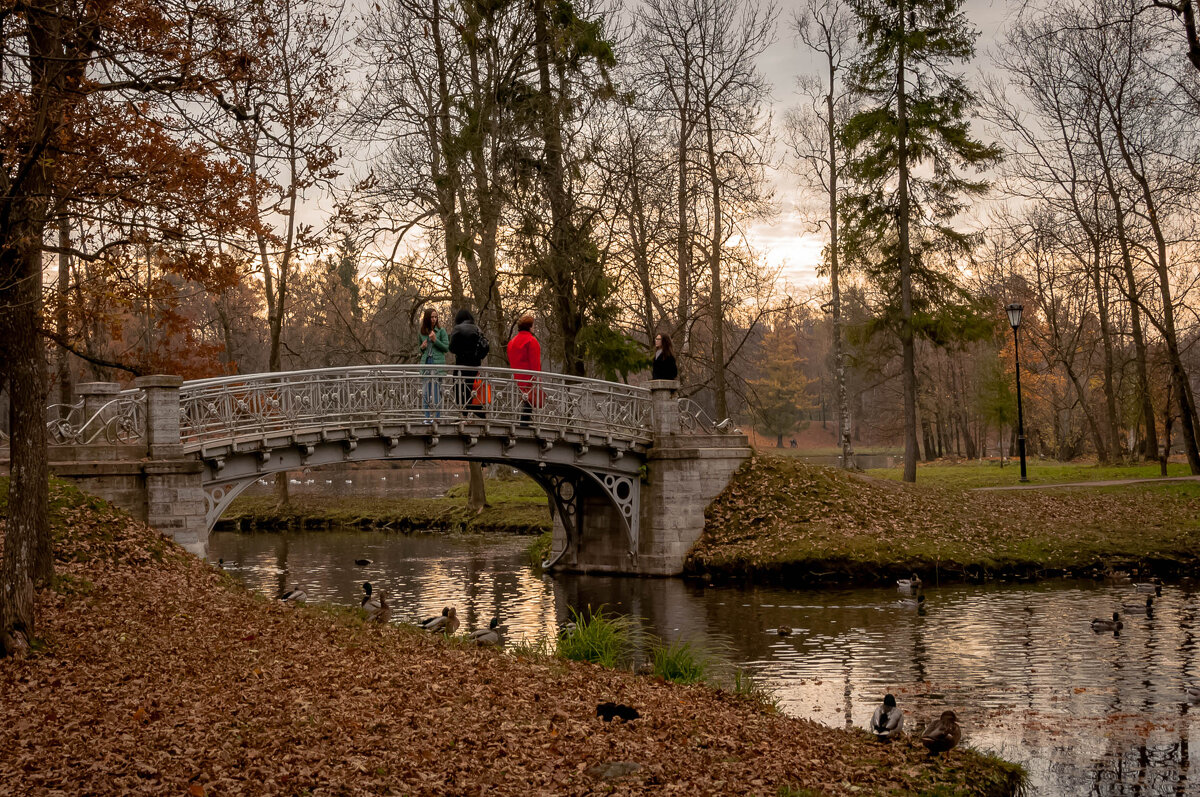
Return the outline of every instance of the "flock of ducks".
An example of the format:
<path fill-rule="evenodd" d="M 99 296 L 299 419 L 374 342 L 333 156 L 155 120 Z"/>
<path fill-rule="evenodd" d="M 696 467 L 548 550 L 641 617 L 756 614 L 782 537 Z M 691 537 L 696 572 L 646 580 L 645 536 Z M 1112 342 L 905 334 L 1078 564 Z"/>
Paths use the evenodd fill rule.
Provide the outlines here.
<path fill-rule="evenodd" d="M 945 710 L 937 720 L 927 726 L 919 738 L 931 756 L 956 748 L 962 737 L 962 730 L 954 710 Z M 889 742 L 900 734 L 904 723 L 904 714 L 897 704 L 895 696 L 889 693 L 875 710 L 870 722 L 870 730 L 880 742 Z M 1110 571 L 1104 575 L 1114 583 L 1132 585 L 1136 594 L 1146 595 L 1145 602 L 1123 603 L 1122 608 L 1129 614 L 1138 614 L 1153 617 L 1155 598 L 1162 596 L 1162 581 L 1155 577 L 1146 582 L 1134 583 L 1130 574 Z M 902 606 L 924 610 L 923 582 L 915 573 L 911 579 L 901 579 L 896 582 L 899 593 L 910 597 L 899 601 Z M 1091 628 L 1095 633 L 1111 632 L 1117 635 L 1124 626 L 1120 612 L 1114 611 L 1111 620 L 1097 617 L 1091 621 Z M 1200 703 L 1200 685 L 1185 686 L 1185 696 L 1190 703 Z M 781 625 L 778 631 L 780 636 L 791 635 L 792 629 Z"/>
<path fill-rule="evenodd" d="M 369 622 L 387 624 L 391 618 L 392 605 L 388 603 L 383 590 L 375 589 L 369 581 L 362 584 L 363 595 L 359 606 L 366 615 Z M 428 617 L 415 621 L 415 625 L 432 633 L 452 636 L 458 631 L 460 624 L 455 607 L 449 606 L 443 608 L 441 614 Z M 468 640 L 480 646 L 498 646 L 502 640 L 502 634 L 507 631 L 507 626 L 501 625 L 499 616 L 494 616 L 486 628 L 476 629 L 467 635 Z M 278 600 L 288 606 L 294 606 L 307 602 L 308 594 L 298 584 L 278 596 Z M 361 564 L 363 560 L 358 560 L 355 564 Z"/>
<path fill-rule="evenodd" d="M 951 750 L 958 745 L 962 737 L 962 730 L 954 710 L 944 710 L 938 720 L 926 726 L 919 739 L 931 756 Z M 880 742 L 890 742 L 900 734 L 904 723 L 903 711 L 898 707 L 895 695 L 888 693 L 875 711 L 870 722 L 870 729 Z"/>

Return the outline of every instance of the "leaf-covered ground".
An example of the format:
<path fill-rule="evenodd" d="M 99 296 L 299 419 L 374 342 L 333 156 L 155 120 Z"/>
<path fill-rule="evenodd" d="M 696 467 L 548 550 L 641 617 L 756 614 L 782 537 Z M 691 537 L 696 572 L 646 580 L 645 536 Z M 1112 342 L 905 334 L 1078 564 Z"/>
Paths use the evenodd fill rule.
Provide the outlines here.
<path fill-rule="evenodd" d="M 908 741 L 881 747 L 861 733 L 833 730 L 766 711 L 758 704 L 704 686 L 686 687 L 552 658 L 527 659 L 431 637 L 410 628 L 369 626 L 349 611 L 318 607 L 290 609 L 251 593 L 113 509 L 56 486 L 57 572 L 54 588 L 39 593 L 39 649 L 26 660 L 0 660 L 0 795 L 97 794 L 521 794 L 664 793 L 697 794 L 916 794 L 940 786 L 939 794 L 1006 794 L 1012 789 L 1016 768 L 962 750 L 931 763 Z M 598 703 L 611 700 L 636 706 L 642 719 L 604 723 L 594 715 Z M 608 779 L 599 771 L 613 762 L 633 762 L 632 773 Z"/>
<path fill-rule="evenodd" d="M 756 455 L 744 464 L 723 494 L 709 506 L 705 532 L 692 551 L 688 568 L 694 572 L 774 576 L 795 581 L 826 579 L 865 583 L 915 572 L 945 580 L 1002 575 L 1092 574 L 1108 567 L 1137 567 L 1170 576 L 1195 569 L 1200 548 L 1200 483 L 1174 482 L 1104 488 L 979 492 L 944 487 L 903 484 L 806 464 L 790 458 Z"/>

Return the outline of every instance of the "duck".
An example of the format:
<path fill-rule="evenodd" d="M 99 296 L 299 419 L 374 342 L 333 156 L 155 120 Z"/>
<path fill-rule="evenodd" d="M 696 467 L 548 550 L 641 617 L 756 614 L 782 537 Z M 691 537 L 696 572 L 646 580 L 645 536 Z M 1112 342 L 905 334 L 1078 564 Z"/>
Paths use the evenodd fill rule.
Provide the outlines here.
<path fill-rule="evenodd" d="M 364 595 L 359 605 L 365 608 L 367 603 L 372 599 L 373 588 L 371 582 L 364 582 L 362 585 Z"/>
<path fill-rule="evenodd" d="M 470 634 L 471 640 L 478 645 L 498 645 L 500 642 L 500 635 L 508 629 L 504 626 L 500 626 L 499 616 L 494 616 L 486 629 L 477 629 Z"/>
<path fill-rule="evenodd" d="M 279 596 L 279 600 L 289 605 L 306 602 L 308 596 L 305 590 L 300 589 L 298 583 L 290 590 L 285 592 Z"/>
<path fill-rule="evenodd" d="M 1156 577 L 1149 582 L 1135 583 L 1134 586 L 1136 592 L 1142 594 L 1152 594 L 1161 598 L 1162 590 L 1161 581 Z"/>
<path fill-rule="evenodd" d="M 1118 631 L 1124 627 L 1118 612 L 1113 612 L 1112 620 L 1108 620 L 1096 618 L 1091 621 L 1091 626 L 1092 630 L 1097 632 Z"/>
<path fill-rule="evenodd" d="M 956 747 L 961 739 L 961 728 L 958 723 L 956 713 L 951 710 L 946 710 L 941 714 L 940 718 L 925 729 L 921 736 L 921 742 L 928 750 L 930 755 L 948 751 Z"/>
<path fill-rule="evenodd" d="M 781 625 L 776 631 L 779 637 L 784 637 L 789 636 L 793 633 L 793 629 L 787 626 Z"/>
<path fill-rule="evenodd" d="M 889 693 L 884 698 L 882 704 L 877 707 L 872 718 L 870 728 L 872 732 L 876 734 L 878 740 L 882 742 L 889 742 L 891 738 L 899 733 L 903 725 L 904 716 L 902 711 L 898 708 L 895 696 Z"/>
<path fill-rule="evenodd" d="M 1185 687 L 1185 695 L 1189 702 L 1196 703 L 1200 703 L 1200 686 L 1196 685 L 1190 685 Z"/>
<path fill-rule="evenodd" d="M 446 635 L 451 635 L 456 632 L 460 624 L 459 620 L 457 619 L 455 607 L 448 607 L 446 613 L 429 624 L 424 627 L 432 633 L 442 633 Z"/>
<path fill-rule="evenodd" d="M 1154 596 L 1148 595 L 1144 604 L 1132 603 L 1126 603 L 1121 606 L 1127 614 L 1131 612 L 1140 613 L 1144 613 L 1152 616 L 1154 608 Z"/>
<path fill-rule="evenodd" d="M 354 561 L 356 566 L 368 566 L 372 564 L 372 560 L 365 558 L 359 558 Z"/>
<path fill-rule="evenodd" d="M 911 579 L 900 579 L 896 582 L 899 592 L 906 594 L 913 594 L 923 589 L 923 582 L 915 572 Z"/>
<path fill-rule="evenodd" d="M 367 614 L 369 621 L 382 623 L 386 623 L 390 615 L 390 606 L 387 602 L 384 592 L 381 590 L 376 592 L 368 599 L 364 599 L 363 608 Z"/>
<path fill-rule="evenodd" d="M 922 594 L 918 594 L 914 599 L 903 599 L 898 602 L 901 607 L 908 608 L 915 608 L 921 610 L 925 608 L 926 595 Z"/>
<path fill-rule="evenodd" d="M 436 615 L 424 618 L 418 621 L 417 623 L 420 627 L 428 629 L 432 624 L 446 617 L 449 612 L 449 607 L 444 607 L 440 615 Z"/>
<path fill-rule="evenodd" d="M 1110 568 L 1103 573 L 1103 577 L 1105 580 L 1115 584 L 1131 584 L 1132 578 L 1129 572 L 1119 570 L 1115 571 Z"/>

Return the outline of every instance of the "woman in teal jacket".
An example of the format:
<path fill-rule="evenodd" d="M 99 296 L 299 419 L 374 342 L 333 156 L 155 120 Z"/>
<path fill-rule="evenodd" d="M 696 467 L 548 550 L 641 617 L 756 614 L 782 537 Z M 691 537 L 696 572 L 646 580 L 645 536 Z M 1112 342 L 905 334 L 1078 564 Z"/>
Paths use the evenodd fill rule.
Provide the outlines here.
<path fill-rule="evenodd" d="M 445 365 L 446 361 L 445 355 L 449 348 L 448 334 L 440 324 L 437 311 L 433 309 L 425 309 L 420 328 L 419 362 L 424 365 Z M 440 418 L 441 395 L 440 370 L 431 368 L 422 372 L 426 375 L 423 390 L 423 405 L 425 412 L 425 424 L 431 423 L 431 413 L 433 418 Z"/>

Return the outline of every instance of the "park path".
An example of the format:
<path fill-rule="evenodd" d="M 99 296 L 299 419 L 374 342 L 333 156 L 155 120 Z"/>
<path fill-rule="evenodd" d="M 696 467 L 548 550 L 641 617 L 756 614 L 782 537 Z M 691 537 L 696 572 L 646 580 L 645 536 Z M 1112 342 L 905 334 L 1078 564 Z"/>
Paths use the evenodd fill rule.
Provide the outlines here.
<path fill-rule="evenodd" d="M 1179 477 L 1165 477 L 1109 480 L 1059 483 L 1043 484 L 1027 484 L 981 487 L 971 488 L 971 491 L 994 491 L 1025 490 L 1094 487 L 1107 487 L 1162 482 L 1199 481 L 1200 476 L 1183 476 Z"/>

